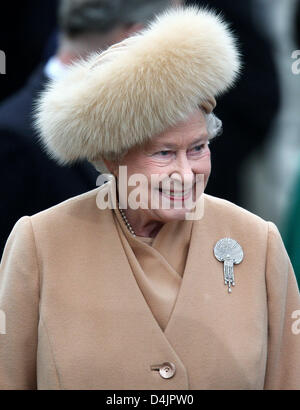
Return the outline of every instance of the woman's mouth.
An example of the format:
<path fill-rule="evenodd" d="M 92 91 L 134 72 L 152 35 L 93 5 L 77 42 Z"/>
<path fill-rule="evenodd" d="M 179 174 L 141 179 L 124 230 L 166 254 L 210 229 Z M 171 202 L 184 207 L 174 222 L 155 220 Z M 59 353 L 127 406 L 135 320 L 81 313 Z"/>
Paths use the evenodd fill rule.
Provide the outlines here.
<path fill-rule="evenodd" d="M 184 191 L 162 190 L 164 189 L 160 188 L 159 187 L 159 191 L 162 196 L 170 200 L 175 201 L 184 201 L 190 198 L 190 197 L 192 193 L 192 189 L 191 189 Z"/>

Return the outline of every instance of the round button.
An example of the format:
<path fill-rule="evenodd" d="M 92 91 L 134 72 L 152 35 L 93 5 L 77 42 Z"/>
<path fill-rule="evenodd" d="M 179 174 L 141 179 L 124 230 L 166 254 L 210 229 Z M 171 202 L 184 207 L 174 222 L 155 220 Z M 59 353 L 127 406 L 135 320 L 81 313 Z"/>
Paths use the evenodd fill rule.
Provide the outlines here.
<path fill-rule="evenodd" d="M 165 379 L 167 379 L 171 378 L 175 375 L 176 369 L 175 365 L 173 363 L 169 362 L 166 362 L 162 364 L 159 369 L 160 376 Z"/>

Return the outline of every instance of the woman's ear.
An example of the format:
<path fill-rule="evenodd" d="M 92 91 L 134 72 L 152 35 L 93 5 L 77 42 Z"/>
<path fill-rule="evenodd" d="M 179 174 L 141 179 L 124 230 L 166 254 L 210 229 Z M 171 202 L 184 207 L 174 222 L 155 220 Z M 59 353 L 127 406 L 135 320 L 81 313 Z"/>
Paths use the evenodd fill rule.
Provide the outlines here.
<path fill-rule="evenodd" d="M 115 176 L 117 176 L 117 174 L 118 168 L 116 163 L 115 162 L 104 159 L 103 160 L 103 161 L 105 165 L 109 172 Z"/>

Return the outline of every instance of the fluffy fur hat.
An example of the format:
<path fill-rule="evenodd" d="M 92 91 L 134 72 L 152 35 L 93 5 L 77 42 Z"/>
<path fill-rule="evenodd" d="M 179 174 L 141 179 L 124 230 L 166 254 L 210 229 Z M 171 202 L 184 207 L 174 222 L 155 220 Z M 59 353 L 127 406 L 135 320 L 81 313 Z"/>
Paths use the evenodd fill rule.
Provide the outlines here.
<path fill-rule="evenodd" d="M 80 159 L 94 160 L 99 158 L 114 159 L 138 144 L 142 144 L 154 136 L 188 117 L 200 105 L 204 105 L 209 112 L 214 107 L 214 99 L 230 87 L 233 83 L 239 71 L 240 63 L 235 40 L 226 23 L 212 11 L 191 7 L 170 10 L 159 16 L 145 30 L 99 54 L 94 54 L 86 60 L 78 62 L 71 66 L 64 77 L 51 83 L 37 101 L 36 116 L 36 126 L 39 132 L 41 141 L 48 152 L 61 163 L 70 163 Z"/>

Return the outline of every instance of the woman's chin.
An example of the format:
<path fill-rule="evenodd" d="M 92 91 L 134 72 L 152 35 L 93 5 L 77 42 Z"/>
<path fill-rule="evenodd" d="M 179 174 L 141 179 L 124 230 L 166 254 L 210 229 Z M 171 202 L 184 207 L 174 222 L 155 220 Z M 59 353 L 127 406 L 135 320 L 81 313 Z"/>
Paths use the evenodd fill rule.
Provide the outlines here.
<path fill-rule="evenodd" d="M 181 209 L 160 209 L 155 211 L 156 215 L 161 221 L 165 223 L 178 220 L 184 220 L 186 219 L 186 215 L 191 212 L 191 210 L 183 208 Z"/>

